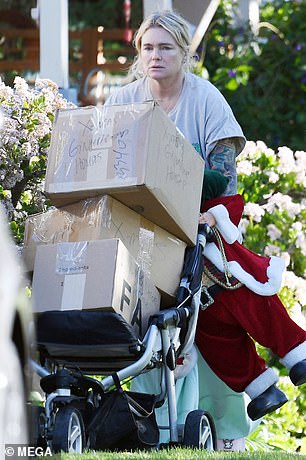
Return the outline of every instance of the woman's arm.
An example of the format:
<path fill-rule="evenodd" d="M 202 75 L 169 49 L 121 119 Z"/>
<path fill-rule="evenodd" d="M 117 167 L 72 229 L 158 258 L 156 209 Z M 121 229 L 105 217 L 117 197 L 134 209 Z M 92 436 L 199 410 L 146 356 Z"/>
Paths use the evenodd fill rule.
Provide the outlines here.
<path fill-rule="evenodd" d="M 237 194 L 237 183 L 236 160 L 237 152 L 234 138 L 229 138 L 227 139 L 223 139 L 218 142 L 210 154 L 208 158 L 208 162 L 211 169 L 219 171 L 223 175 L 229 178 L 229 182 L 225 191 L 224 196 Z"/>

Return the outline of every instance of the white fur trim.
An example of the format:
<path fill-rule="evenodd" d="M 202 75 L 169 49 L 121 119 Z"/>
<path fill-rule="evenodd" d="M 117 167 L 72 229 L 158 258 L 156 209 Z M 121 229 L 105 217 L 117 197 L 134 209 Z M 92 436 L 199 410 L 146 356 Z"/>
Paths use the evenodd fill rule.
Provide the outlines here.
<path fill-rule="evenodd" d="M 241 234 L 239 229 L 233 223 L 230 219 L 229 213 L 225 206 L 220 204 L 213 207 L 208 210 L 214 217 L 216 221 L 216 227 L 220 232 L 223 237 L 227 243 L 231 244 L 240 238 Z"/>
<path fill-rule="evenodd" d="M 259 295 L 266 296 L 270 296 L 276 294 L 280 289 L 282 282 L 282 275 L 285 268 L 285 261 L 278 257 L 272 255 L 267 271 L 268 281 L 264 283 L 257 281 L 253 275 L 245 271 L 238 262 L 234 261 L 228 262 L 228 267 L 232 275 L 252 291 Z M 208 243 L 204 250 L 204 255 L 220 270 L 224 273 L 224 268 L 221 253 L 215 243 Z"/>
<path fill-rule="evenodd" d="M 220 271 L 224 272 L 224 268 L 222 259 L 221 254 L 218 248 L 215 243 L 207 243 L 204 249 L 204 254 Z"/>
<path fill-rule="evenodd" d="M 278 257 L 272 256 L 270 260 L 269 266 L 267 270 L 268 281 L 264 283 L 257 281 L 254 276 L 245 271 L 236 261 L 232 261 L 228 263 L 229 269 L 233 276 L 235 277 L 247 287 L 254 292 L 259 295 L 266 296 L 270 296 L 276 294 L 279 290 L 281 286 L 282 282 L 282 274 L 285 267 L 285 261 Z"/>
<path fill-rule="evenodd" d="M 280 361 L 289 371 L 294 365 L 303 360 L 306 359 L 306 341 L 305 341 L 287 353 Z"/>
<path fill-rule="evenodd" d="M 254 399 L 268 389 L 269 387 L 278 382 L 279 378 L 277 374 L 270 368 L 268 368 L 261 374 L 256 378 L 245 388 L 245 392 L 252 400 Z"/>
<path fill-rule="evenodd" d="M 237 239 L 237 240 L 241 245 L 243 242 L 243 236 L 240 229 L 238 227 L 239 231 L 239 235 Z"/>

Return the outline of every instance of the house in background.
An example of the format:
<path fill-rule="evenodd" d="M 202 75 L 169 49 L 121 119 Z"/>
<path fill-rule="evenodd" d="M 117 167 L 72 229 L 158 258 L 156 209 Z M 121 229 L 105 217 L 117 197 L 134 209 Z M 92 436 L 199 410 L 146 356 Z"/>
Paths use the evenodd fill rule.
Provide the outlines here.
<path fill-rule="evenodd" d="M 84 104 L 102 104 L 104 99 L 111 90 L 124 82 L 123 74 L 133 60 L 134 52 L 132 45 L 125 40 L 125 30 L 105 30 L 103 26 L 82 31 L 69 31 L 68 22 L 68 16 L 69 0 L 36 0 L 36 7 L 31 9 L 33 24 L 37 24 L 36 29 L 26 28 L 25 22 L 19 32 L 27 46 L 26 55 L 27 63 L 23 62 L 24 55 L 19 62 L 12 63 L 12 70 L 20 71 L 25 68 L 30 68 L 42 78 L 52 79 L 60 88 L 67 99 Z M 159 9 L 174 9 L 183 15 L 189 23 L 192 36 L 192 51 L 195 52 L 202 41 L 221 0 L 164 0 L 143 0 L 143 17 Z M 241 22 L 249 21 L 255 29 L 259 19 L 259 6 L 260 0 L 239 0 L 236 21 Z M 122 43 L 117 54 L 107 54 L 112 52 L 104 47 L 104 40 L 114 40 Z M 71 59 L 71 40 L 79 40 L 81 44 L 77 59 Z M 132 0 L 122 0 L 124 7 L 125 14 L 131 14 Z M 0 62 L 0 72 L 9 70 L 10 62 L 3 58 Z M 72 81 L 71 77 L 72 73 L 81 75 L 77 87 L 70 87 Z M 6 29 L 7 36 L 15 32 Z"/>

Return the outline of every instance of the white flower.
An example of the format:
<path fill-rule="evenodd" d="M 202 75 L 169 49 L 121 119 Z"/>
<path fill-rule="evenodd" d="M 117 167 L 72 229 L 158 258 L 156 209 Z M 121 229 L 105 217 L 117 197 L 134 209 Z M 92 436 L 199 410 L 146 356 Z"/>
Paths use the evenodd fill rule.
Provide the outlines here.
<path fill-rule="evenodd" d="M 265 256 L 270 257 L 274 255 L 275 256 L 280 256 L 281 254 L 280 247 L 276 245 L 270 244 L 269 244 L 265 247 L 264 254 Z"/>
<path fill-rule="evenodd" d="M 16 93 L 26 97 L 28 95 L 29 87 L 26 81 L 22 78 L 18 76 L 16 76 L 14 80 L 14 86 Z"/>
<path fill-rule="evenodd" d="M 29 157 L 30 158 L 32 154 L 32 147 L 30 142 L 26 142 L 21 145 L 21 151 L 23 155 L 27 158 Z"/>
<path fill-rule="evenodd" d="M 241 175 L 248 175 L 246 176 L 256 173 L 259 169 L 259 167 L 254 165 L 253 163 L 247 160 L 242 160 L 237 163 L 237 173 Z"/>
<path fill-rule="evenodd" d="M 263 207 L 267 212 L 271 214 L 274 212 L 275 208 L 277 208 L 282 212 L 286 211 L 288 213 L 289 217 L 294 218 L 301 212 L 301 205 L 297 203 L 294 203 L 289 195 L 284 195 L 280 193 L 276 193 L 269 198 L 268 201 Z"/>
<path fill-rule="evenodd" d="M 302 254 L 302 255 L 306 256 L 306 240 L 305 233 L 301 232 L 299 232 L 296 237 L 296 247 L 300 249 Z"/>
<path fill-rule="evenodd" d="M 238 163 L 241 161 L 246 160 L 250 161 L 254 160 L 258 158 L 263 154 L 275 157 L 275 153 L 272 149 L 268 148 L 264 142 L 262 141 L 257 141 L 256 143 L 253 141 L 247 141 L 243 150 L 238 157 Z"/>
<path fill-rule="evenodd" d="M 12 190 L 12 197 L 16 191 L 16 184 L 23 180 L 27 183 L 26 188 L 35 190 L 35 201 L 41 190 L 38 180 L 41 175 L 41 162 L 31 161 L 31 157 L 38 158 L 44 162 L 52 129 L 52 121 L 57 109 L 71 107 L 75 105 L 65 100 L 59 92 L 57 85 L 49 80 L 37 80 L 34 88 L 29 86 L 23 78 L 15 77 L 13 88 L 6 86 L 0 78 L 0 94 L 1 126 L 0 145 L 1 185 L 6 190 Z M 6 193 L 5 206 L 12 217 L 14 208 L 10 203 L 8 195 Z M 31 182 L 30 178 L 33 169 L 28 169 L 29 163 L 36 172 L 35 180 Z M 23 213 L 18 212 L 16 215 L 19 219 Z"/>
<path fill-rule="evenodd" d="M 295 154 L 296 162 L 299 168 L 300 168 L 305 171 L 306 169 L 306 152 L 304 151 L 296 151 Z"/>
<path fill-rule="evenodd" d="M 257 150 L 264 154 L 268 156 L 274 156 L 275 158 L 275 153 L 272 149 L 267 147 L 267 146 L 264 142 L 259 140 L 258 142 L 257 140 Z"/>
<path fill-rule="evenodd" d="M 284 274 L 283 279 L 283 286 L 287 286 L 288 288 L 293 290 L 297 301 L 298 301 L 301 306 L 306 306 L 306 280 L 300 277 L 296 276 L 294 272 L 290 271 L 286 271 Z"/>
<path fill-rule="evenodd" d="M 306 187 L 306 175 L 305 171 L 299 170 L 296 174 L 296 183 L 304 187 Z"/>
<path fill-rule="evenodd" d="M 295 160 L 293 152 L 290 148 L 286 147 L 279 147 L 278 151 L 279 163 L 280 161 L 279 168 L 279 172 L 285 174 L 296 171 L 296 167 Z"/>
<path fill-rule="evenodd" d="M 253 159 L 256 155 L 257 149 L 256 143 L 253 141 L 247 141 L 244 148 L 238 157 L 238 163 L 239 163 L 244 160 L 248 160 L 249 161 Z"/>
<path fill-rule="evenodd" d="M 256 222 L 260 222 L 265 213 L 265 210 L 261 206 L 256 203 L 250 203 L 246 203 L 246 204 L 244 208 L 244 215 L 248 216 L 253 220 Z"/>
<path fill-rule="evenodd" d="M 249 224 L 249 220 L 245 218 L 242 218 L 240 221 L 239 225 L 238 227 L 241 232 L 242 235 L 245 235 L 247 233 L 247 229 Z"/>
<path fill-rule="evenodd" d="M 49 79 L 43 79 L 37 78 L 35 82 L 35 88 L 39 90 L 48 89 L 50 89 L 52 92 L 57 93 L 59 88 L 58 89 L 58 85 L 56 83 Z"/>
<path fill-rule="evenodd" d="M 284 260 L 286 268 L 287 267 L 288 267 L 290 263 L 290 254 L 287 252 L 282 252 L 280 255 L 280 257 Z"/>
<path fill-rule="evenodd" d="M 295 222 L 292 224 L 292 228 L 297 232 L 303 231 L 302 230 L 303 226 L 301 222 Z"/>
<path fill-rule="evenodd" d="M 5 119 L 4 118 L 4 114 L 2 110 L 0 108 L 0 131 L 2 127 L 3 127 Z"/>
<path fill-rule="evenodd" d="M 306 330 L 306 318 L 302 311 L 301 304 L 297 302 L 293 305 L 293 306 L 290 312 L 290 316 L 299 326 L 305 330 Z"/>
<path fill-rule="evenodd" d="M 274 241 L 278 240 L 281 236 L 282 232 L 273 224 L 269 224 L 267 227 L 267 233 L 271 240 Z"/>
<path fill-rule="evenodd" d="M 267 171 L 266 173 L 269 179 L 269 182 L 273 184 L 278 182 L 279 178 L 279 176 L 275 171 L 269 170 L 271 171 Z"/>

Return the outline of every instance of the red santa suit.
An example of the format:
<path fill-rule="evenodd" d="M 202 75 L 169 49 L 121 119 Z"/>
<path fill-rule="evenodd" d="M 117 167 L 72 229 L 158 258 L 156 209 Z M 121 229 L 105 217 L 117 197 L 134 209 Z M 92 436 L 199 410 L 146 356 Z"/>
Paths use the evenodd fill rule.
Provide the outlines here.
<path fill-rule="evenodd" d="M 210 212 L 216 220 L 216 227 L 222 239 L 229 270 L 244 285 L 236 290 L 222 290 L 216 294 L 213 304 L 199 314 L 196 337 L 197 346 L 210 367 L 229 387 L 238 392 L 245 391 L 252 400 L 278 381 L 278 377 L 273 370 L 267 367 L 265 362 L 257 353 L 253 339 L 261 345 L 270 349 L 289 370 L 296 364 L 306 358 L 306 331 L 299 327 L 289 316 L 285 308 L 276 294 L 280 288 L 285 263 L 278 257 L 263 257 L 249 250 L 240 243 L 241 235 L 238 226 L 243 211 L 244 203 L 241 195 L 216 198 L 206 201 L 202 212 Z M 204 254 L 219 270 L 224 271 L 224 266 L 218 242 L 207 243 Z"/>

